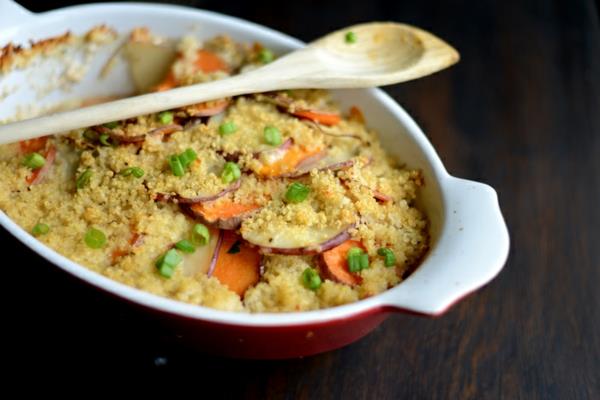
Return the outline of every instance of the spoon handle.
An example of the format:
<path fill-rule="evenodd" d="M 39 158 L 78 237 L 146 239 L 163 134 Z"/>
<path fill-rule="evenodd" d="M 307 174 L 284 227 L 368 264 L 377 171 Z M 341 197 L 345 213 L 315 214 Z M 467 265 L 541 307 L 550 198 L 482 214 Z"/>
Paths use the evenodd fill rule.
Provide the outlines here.
<path fill-rule="evenodd" d="M 460 56 L 452 47 L 433 35 L 418 28 L 396 23 L 366 23 L 336 31 L 299 50 L 290 53 L 269 64 L 250 72 L 211 82 L 172 89 L 167 91 L 147 94 L 40 117 L 0 126 L 0 144 L 18 141 L 129 118 L 198 103 L 237 95 L 287 89 L 307 88 L 326 89 L 372 87 L 402 82 L 431 74 L 457 62 Z M 361 40 L 348 42 L 344 37 L 352 30 Z"/>
<path fill-rule="evenodd" d="M 314 49 L 307 48 L 306 50 L 295 52 L 261 68 L 228 78 L 205 83 L 176 88 L 171 90 L 135 96 L 68 111 L 61 112 L 11 123 L 0 126 L 0 144 L 4 144 L 69 131 L 75 129 L 134 117 L 193 104 L 242 94 L 263 92 L 284 88 L 298 88 L 306 80 L 301 77 L 316 70 L 319 63 L 313 57 Z"/>

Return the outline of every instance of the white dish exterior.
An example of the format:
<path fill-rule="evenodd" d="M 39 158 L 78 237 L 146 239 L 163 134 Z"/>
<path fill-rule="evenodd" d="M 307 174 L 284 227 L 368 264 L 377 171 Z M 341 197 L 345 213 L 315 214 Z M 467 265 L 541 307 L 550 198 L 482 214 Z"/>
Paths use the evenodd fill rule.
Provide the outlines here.
<path fill-rule="evenodd" d="M 439 315 L 463 297 L 487 283 L 500 272 L 508 256 L 509 244 L 508 232 L 499 208 L 496 192 L 488 185 L 449 176 L 435 151 L 421 130 L 404 110 L 380 89 L 338 90 L 335 95 L 344 109 L 356 104 L 363 110 L 369 127 L 379 133 L 385 149 L 411 167 L 422 169 L 426 184 L 422 190 L 421 203 L 431 222 L 431 249 L 417 270 L 401 284 L 381 294 L 355 303 L 328 309 L 300 313 L 256 314 L 225 312 L 166 299 L 116 282 L 75 263 L 39 242 L 0 211 L 0 223 L 3 227 L 34 251 L 60 268 L 90 284 L 129 301 L 166 313 L 209 322 L 256 327 L 283 326 L 317 323 L 350 317 L 376 309 L 397 309 L 425 315 Z M 261 26 L 234 18 L 209 12 L 174 6 L 128 3 L 83 5 L 37 14 L 30 13 L 11 1 L 0 0 L 0 47 L 9 42 L 25 43 L 30 39 L 37 40 L 62 34 L 68 29 L 77 34 L 83 33 L 96 25 L 106 23 L 123 34 L 138 26 L 146 25 L 158 33 L 176 38 L 195 29 L 200 38 L 226 33 L 237 40 L 247 42 L 258 41 L 279 53 L 303 46 L 300 41 Z M 22 102 L 30 99 L 10 99 L 6 100 Z"/>

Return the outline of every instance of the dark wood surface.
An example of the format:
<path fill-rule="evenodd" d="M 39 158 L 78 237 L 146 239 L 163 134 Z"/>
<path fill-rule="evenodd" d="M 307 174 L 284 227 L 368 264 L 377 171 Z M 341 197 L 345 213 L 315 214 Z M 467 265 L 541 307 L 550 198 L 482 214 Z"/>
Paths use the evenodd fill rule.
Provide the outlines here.
<path fill-rule="evenodd" d="M 597 4 L 592 1 L 361 1 L 234 2 L 222 1 L 189 1 L 185 3 L 245 18 L 309 41 L 337 27 L 368 20 L 396 20 L 415 24 L 434 32 L 457 47 L 463 56 L 459 66 L 420 81 L 385 88 L 422 126 L 452 174 L 489 183 L 497 189 L 513 243 L 506 268 L 490 285 L 460 303 L 440 319 L 430 319 L 394 314 L 367 338 L 340 350 L 304 359 L 274 362 L 229 360 L 204 356 L 180 345 L 176 336 L 160 328 L 157 322 L 85 287 L 44 263 L 3 231 L 3 330 L 8 333 L 4 363 L 16 376 L 31 370 L 62 375 L 95 370 L 105 384 L 111 379 L 128 379 L 136 372 L 147 374 L 143 382 L 164 386 L 183 381 L 200 396 L 215 392 L 213 397 L 246 398 L 385 399 L 600 399 L 600 32 Z M 28 8 L 39 11 L 59 6 L 59 2 L 22 1 Z"/>

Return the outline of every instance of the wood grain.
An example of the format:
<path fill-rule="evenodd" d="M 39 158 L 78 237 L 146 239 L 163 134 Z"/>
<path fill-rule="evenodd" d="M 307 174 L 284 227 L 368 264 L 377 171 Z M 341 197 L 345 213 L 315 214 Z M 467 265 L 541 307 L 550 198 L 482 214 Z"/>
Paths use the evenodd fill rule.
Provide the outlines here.
<path fill-rule="evenodd" d="M 497 188 L 512 238 L 512 249 L 506 268 L 495 281 L 436 320 L 395 314 L 367 338 L 344 349 L 310 358 L 277 362 L 235 361 L 204 356 L 178 345 L 178 338 L 161 328 L 159 323 L 78 284 L 41 261 L 5 233 L 1 235 L 5 256 L 5 279 L 32 277 L 28 283 L 7 284 L 3 296 L 12 353 L 8 361 L 12 372 L 34 363 L 42 369 L 62 373 L 100 369 L 119 379 L 140 371 L 167 383 L 193 374 L 188 382 L 202 394 L 215 393 L 211 398 L 307 399 L 600 399 L 600 113 L 600 31 L 597 7 L 593 1 L 455 1 L 389 2 L 382 0 L 355 3 L 312 1 L 296 2 L 253 2 L 193 1 L 188 4 L 247 18 L 309 41 L 337 27 L 368 20 L 397 20 L 423 27 L 445 39 L 462 53 L 461 63 L 450 70 L 387 90 L 420 122 L 452 174 L 489 183 Z M 25 6 L 38 10 L 43 6 L 30 0 Z M 59 3 L 50 1 L 42 5 L 49 8 Z"/>

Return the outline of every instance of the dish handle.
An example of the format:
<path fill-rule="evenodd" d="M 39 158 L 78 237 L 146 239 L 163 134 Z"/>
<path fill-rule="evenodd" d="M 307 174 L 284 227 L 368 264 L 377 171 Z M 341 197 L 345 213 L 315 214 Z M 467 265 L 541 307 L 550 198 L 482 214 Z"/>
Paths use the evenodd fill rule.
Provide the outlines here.
<path fill-rule="evenodd" d="M 441 315 L 455 303 L 489 282 L 501 271 L 507 259 L 509 250 L 509 237 L 507 228 L 501 213 L 496 192 L 489 185 L 448 176 L 444 208 L 444 221 L 439 238 L 419 268 L 400 285 L 384 294 L 384 308 L 391 311 L 399 311 L 431 316 Z"/>
<path fill-rule="evenodd" d="M 30 20 L 34 18 L 35 14 L 23 7 L 15 1 L 11 0 L 0 0 L 0 27 L 3 29 L 12 27 L 17 26 Z"/>

